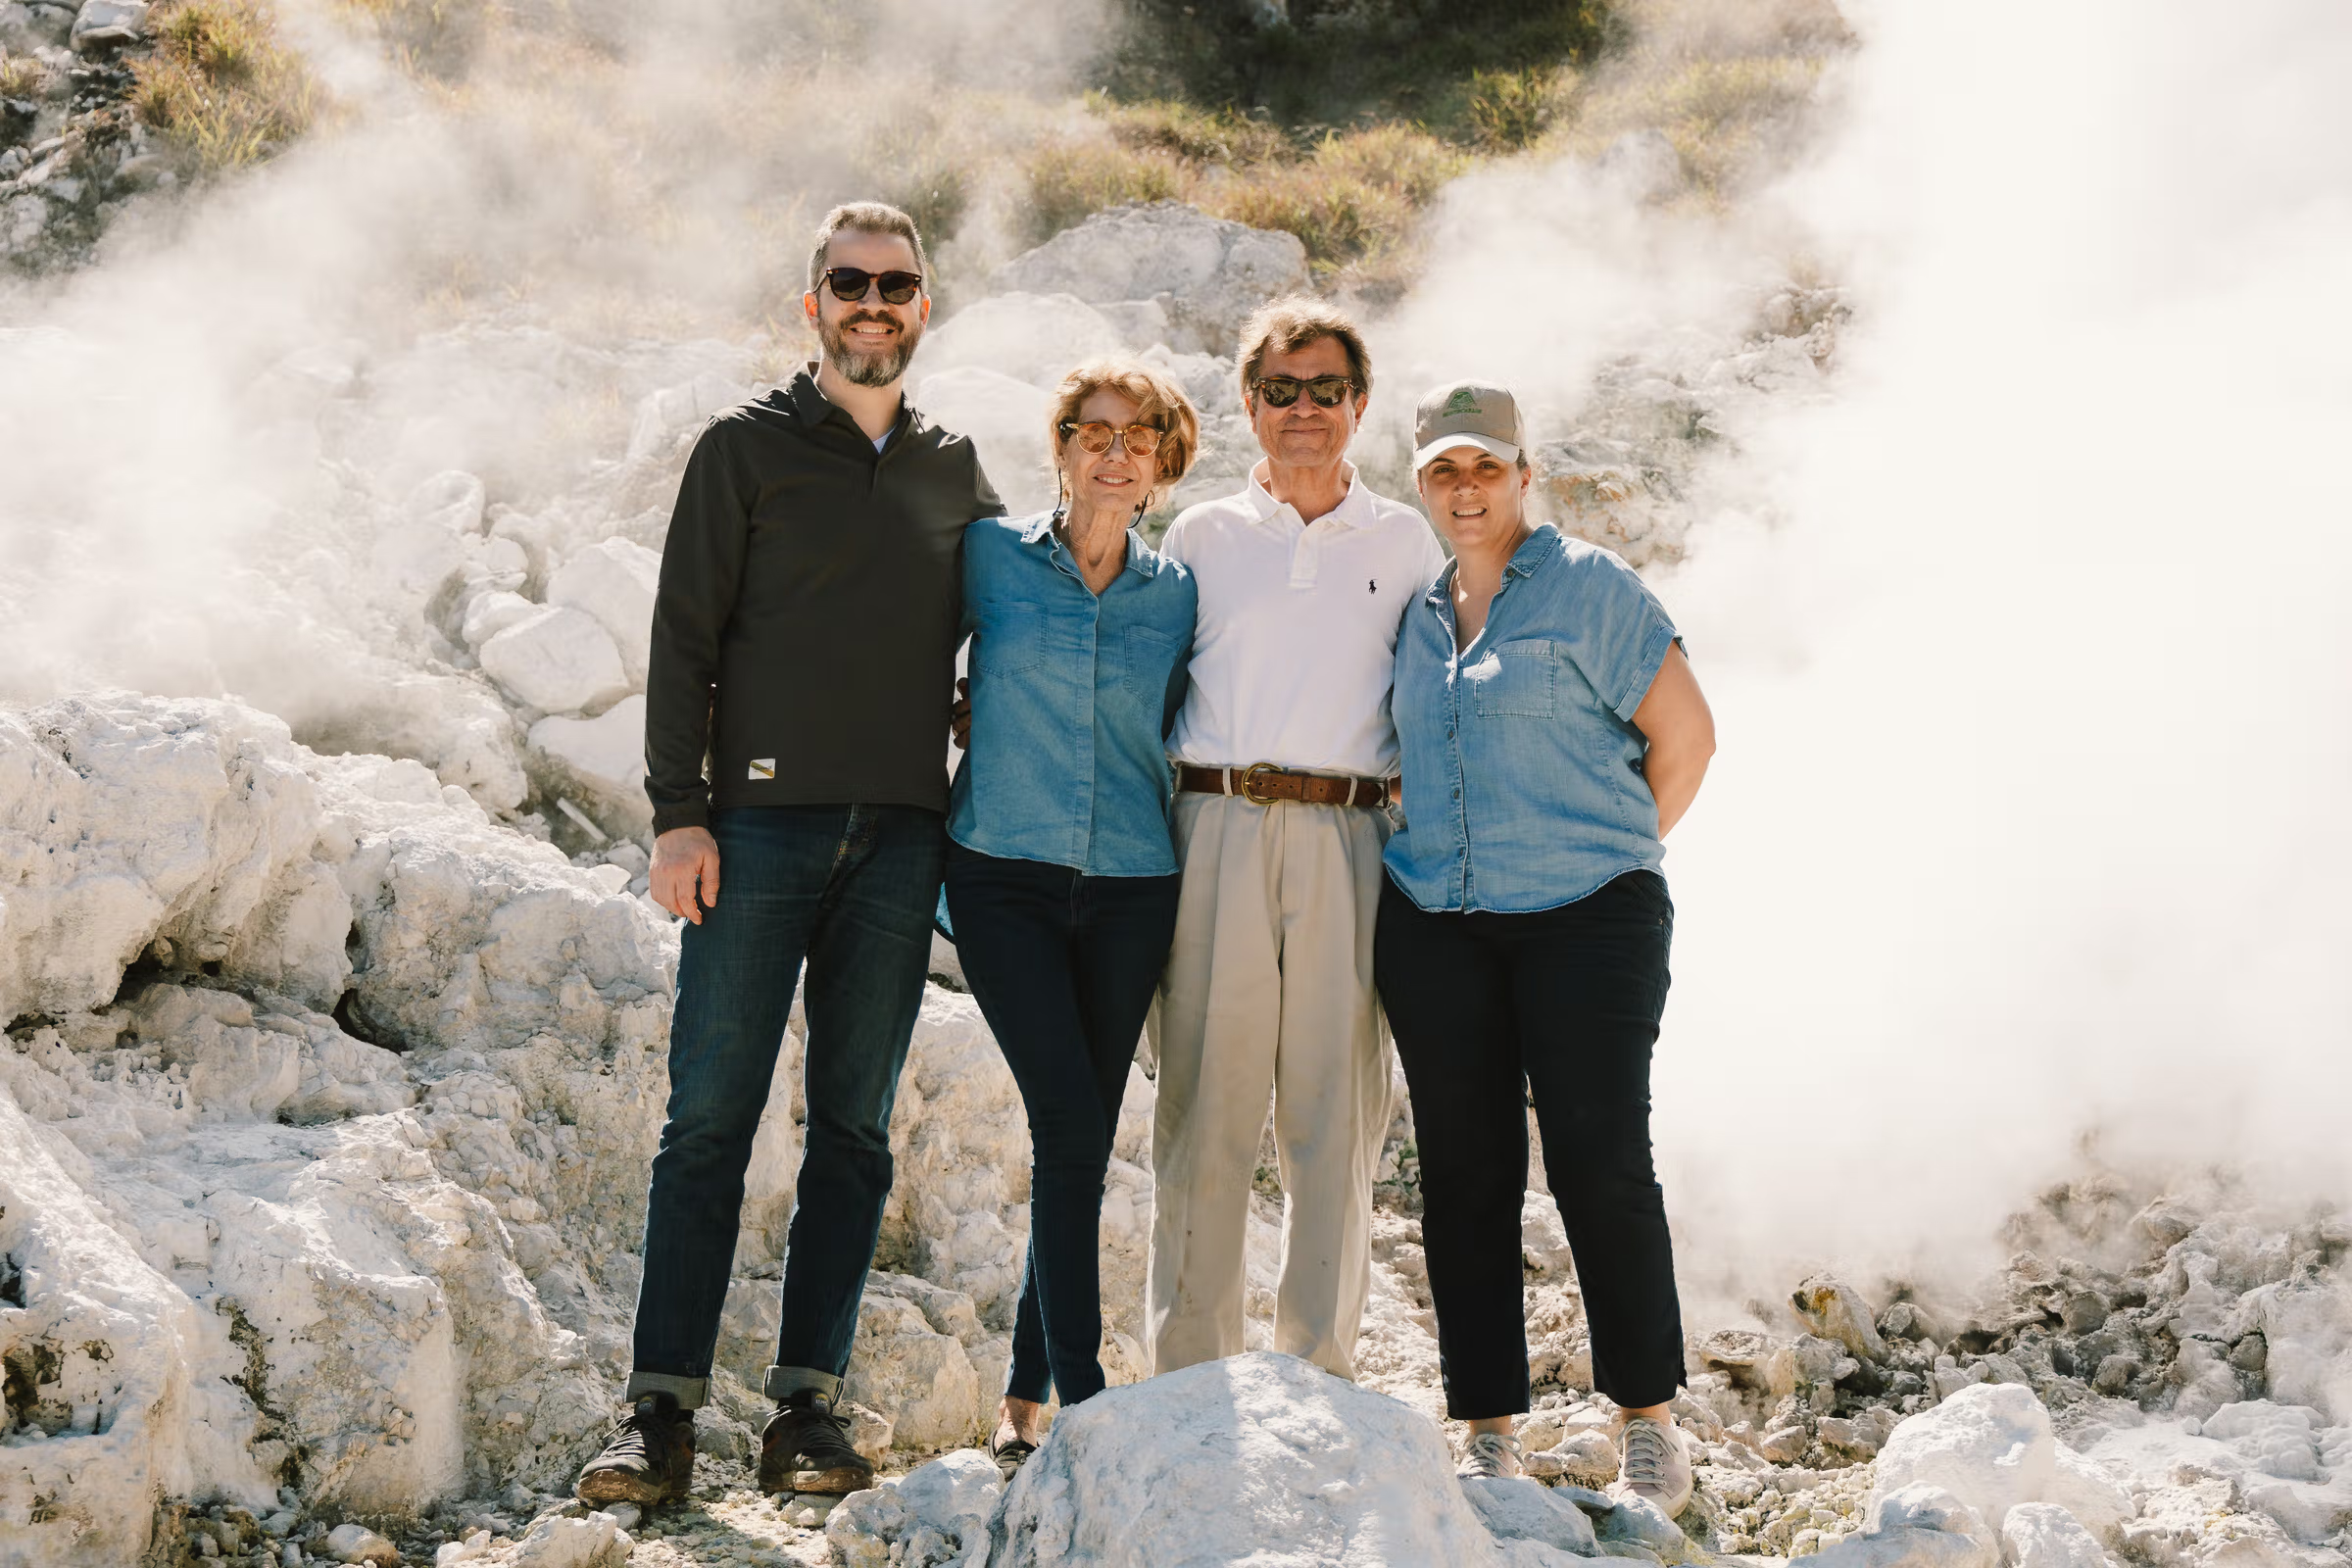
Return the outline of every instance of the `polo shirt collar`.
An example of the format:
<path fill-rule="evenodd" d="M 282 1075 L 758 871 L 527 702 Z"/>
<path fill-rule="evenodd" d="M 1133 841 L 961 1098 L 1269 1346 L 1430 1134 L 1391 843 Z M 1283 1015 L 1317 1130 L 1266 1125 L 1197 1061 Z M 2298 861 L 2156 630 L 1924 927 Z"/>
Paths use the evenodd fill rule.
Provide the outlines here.
<path fill-rule="evenodd" d="M 1364 526 L 1374 520 L 1372 493 L 1363 484 L 1357 465 L 1345 463 L 1349 486 L 1340 505 L 1325 516 L 1345 527 Z M 1284 504 L 1274 500 L 1266 484 L 1271 466 L 1263 459 L 1252 467 L 1245 494 L 1251 511 L 1251 520 L 1260 522 L 1270 519 L 1283 510 Z"/>
<path fill-rule="evenodd" d="M 787 389 L 787 394 L 795 409 L 811 426 L 820 425 L 837 415 L 855 429 L 858 428 L 847 413 L 831 402 L 816 385 L 817 362 L 808 361 L 794 376 Z M 903 392 L 897 419 L 885 448 L 885 453 L 896 449 L 902 436 L 909 433 L 921 417 L 911 401 Z"/>

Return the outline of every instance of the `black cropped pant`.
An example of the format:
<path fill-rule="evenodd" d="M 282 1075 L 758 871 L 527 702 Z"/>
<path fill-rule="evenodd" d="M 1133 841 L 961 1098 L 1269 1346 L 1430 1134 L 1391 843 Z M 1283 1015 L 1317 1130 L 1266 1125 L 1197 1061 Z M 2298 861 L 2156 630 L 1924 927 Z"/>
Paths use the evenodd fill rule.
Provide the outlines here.
<path fill-rule="evenodd" d="M 1642 870 L 1621 875 L 1580 902 L 1535 913 L 1425 912 L 1387 882 L 1376 935 L 1376 978 L 1410 1089 L 1424 1201 L 1423 1234 L 1449 1415 L 1466 1420 L 1526 1412 L 1530 1394 L 1522 1289 L 1521 1217 L 1529 1162 L 1525 1109 L 1532 1091 L 1551 1189 L 1569 1239 L 1591 1332 L 1595 1389 L 1622 1406 L 1646 1407 L 1670 1400 L 1683 1379 L 1683 1334 L 1662 1193 L 1654 1175 L 1648 1129 L 1650 1058 L 1667 991 L 1673 909 L 1662 877 Z"/>

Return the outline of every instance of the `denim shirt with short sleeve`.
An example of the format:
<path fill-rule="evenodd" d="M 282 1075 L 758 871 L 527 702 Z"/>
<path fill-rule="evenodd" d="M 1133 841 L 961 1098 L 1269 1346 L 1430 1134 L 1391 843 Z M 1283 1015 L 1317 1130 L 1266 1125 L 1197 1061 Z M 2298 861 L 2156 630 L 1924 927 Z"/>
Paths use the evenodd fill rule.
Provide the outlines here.
<path fill-rule="evenodd" d="M 1662 605 L 1616 554 L 1562 535 L 1549 524 L 1537 528 L 1509 562 L 1480 635 L 1457 655 L 1451 591 L 1457 564 L 1451 562 L 1407 612 L 1397 651 L 1393 709 L 1401 746 L 1403 825 L 1388 842 L 1384 864 L 1400 891 L 1426 911 L 1532 912 L 1576 902 L 1629 870 L 1658 870 L 1663 858 L 1655 800 L 1642 772 L 1646 744 L 1631 721 L 1678 635 Z"/>
<path fill-rule="evenodd" d="M 1100 876 L 1162 876 L 1178 870 L 1168 823 L 1173 782 L 1163 741 L 1186 688 L 1198 595 L 1192 574 L 1155 554 L 1131 529 L 1124 566 L 1099 597 L 1090 590 L 1044 514 L 1029 518 L 978 518 L 964 533 L 962 628 L 970 637 L 971 743 L 952 786 L 949 830 L 956 843 L 988 856 L 1051 862 Z"/>

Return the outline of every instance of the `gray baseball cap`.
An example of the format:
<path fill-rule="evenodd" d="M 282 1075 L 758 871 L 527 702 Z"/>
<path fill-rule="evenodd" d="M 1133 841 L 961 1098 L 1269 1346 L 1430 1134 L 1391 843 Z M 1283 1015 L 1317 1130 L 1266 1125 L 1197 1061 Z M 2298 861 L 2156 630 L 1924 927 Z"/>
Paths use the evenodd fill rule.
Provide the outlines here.
<path fill-rule="evenodd" d="M 1416 471 L 1446 450 L 1467 445 L 1489 452 L 1507 464 L 1518 461 L 1524 444 L 1520 415 L 1513 395 L 1499 386 L 1464 379 L 1436 387 L 1422 397 L 1416 410 L 1414 467 Z"/>

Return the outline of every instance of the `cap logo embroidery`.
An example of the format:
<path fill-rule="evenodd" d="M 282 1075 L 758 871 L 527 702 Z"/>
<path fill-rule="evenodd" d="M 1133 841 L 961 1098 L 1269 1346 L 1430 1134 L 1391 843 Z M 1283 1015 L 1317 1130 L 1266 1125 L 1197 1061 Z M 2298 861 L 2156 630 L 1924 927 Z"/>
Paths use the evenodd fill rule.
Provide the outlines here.
<path fill-rule="evenodd" d="M 1441 413 L 1441 417 L 1448 417 L 1460 415 L 1480 416 L 1483 412 L 1471 390 L 1466 387 L 1454 390 Z"/>

